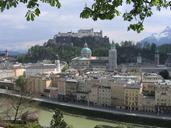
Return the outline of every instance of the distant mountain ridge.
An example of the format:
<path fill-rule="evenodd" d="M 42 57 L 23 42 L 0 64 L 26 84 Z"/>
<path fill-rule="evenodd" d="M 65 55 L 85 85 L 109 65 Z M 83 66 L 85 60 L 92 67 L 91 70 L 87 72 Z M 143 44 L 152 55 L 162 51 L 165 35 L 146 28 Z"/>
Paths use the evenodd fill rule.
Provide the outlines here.
<path fill-rule="evenodd" d="M 11 56 L 18 56 L 26 54 L 26 51 L 8 51 L 8 55 Z M 4 50 L 0 50 L 0 54 L 5 54 L 5 51 Z"/>
<path fill-rule="evenodd" d="M 157 45 L 167 44 L 171 44 L 171 27 L 167 26 L 162 32 L 158 33 L 154 33 L 140 41 L 140 42 L 143 46 L 145 43 L 155 43 Z"/>

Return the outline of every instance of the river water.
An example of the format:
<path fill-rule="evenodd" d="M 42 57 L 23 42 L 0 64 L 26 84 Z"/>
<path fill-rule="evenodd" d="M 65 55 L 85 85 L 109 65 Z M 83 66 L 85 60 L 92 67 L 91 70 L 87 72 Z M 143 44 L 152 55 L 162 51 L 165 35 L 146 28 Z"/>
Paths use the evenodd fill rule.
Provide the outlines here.
<path fill-rule="evenodd" d="M 127 126 L 127 124 L 118 122 L 104 121 L 96 119 L 90 119 L 84 116 L 80 116 L 76 115 L 66 114 L 64 112 L 64 119 L 68 124 L 73 126 L 73 128 L 93 128 L 97 125 L 103 125 L 116 126 L 120 125 Z M 43 126 L 49 126 L 50 122 L 52 118 L 53 112 L 53 110 L 41 106 L 37 104 L 27 105 L 28 108 L 27 109 L 35 111 L 39 114 L 39 123 Z M 3 97 L 0 97 L 0 116 L 3 116 L 2 112 L 5 110 L 7 110 L 10 106 L 10 105 L 6 103 L 8 103 L 7 99 Z M 135 124 L 131 124 L 131 125 L 135 125 L 137 126 L 132 126 L 132 128 L 147 128 L 147 126 L 140 126 Z"/>

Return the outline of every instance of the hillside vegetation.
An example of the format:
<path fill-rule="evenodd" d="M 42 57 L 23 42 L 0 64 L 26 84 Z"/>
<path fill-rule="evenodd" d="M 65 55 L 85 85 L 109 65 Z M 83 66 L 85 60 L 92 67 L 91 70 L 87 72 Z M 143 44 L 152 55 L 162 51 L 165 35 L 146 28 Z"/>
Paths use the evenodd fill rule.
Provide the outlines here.
<path fill-rule="evenodd" d="M 36 45 L 31 47 L 28 51 L 26 55 L 18 57 L 18 61 L 21 62 L 35 62 L 40 61 L 46 59 L 54 60 L 56 59 L 56 55 L 58 54 L 60 58 L 60 60 L 66 61 L 69 63 L 71 60 L 73 58 L 80 55 L 81 48 L 83 48 L 85 41 L 88 45 L 90 49 L 91 48 L 93 56 L 108 56 L 108 50 L 110 49 L 110 45 L 109 38 L 105 37 L 101 38 L 102 37 L 84 37 L 80 38 L 76 37 L 55 37 L 52 39 L 50 39 L 46 42 L 45 42 L 43 46 Z M 140 53 L 143 58 L 143 62 L 150 62 L 152 63 L 154 59 L 155 49 L 156 51 L 156 45 L 152 43 L 152 44 L 148 43 L 142 47 L 138 43 L 136 44 L 131 41 L 123 41 L 119 43 L 115 43 L 116 49 L 117 47 L 118 57 L 118 64 L 123 63 L 125 63 L 136 62 L 136 58 Z M 167 53 L 171 51 L 171 44 L 165 44 L 158 47 L 160 55 L 160 64 L 164 64 L 167 57 Z"/>

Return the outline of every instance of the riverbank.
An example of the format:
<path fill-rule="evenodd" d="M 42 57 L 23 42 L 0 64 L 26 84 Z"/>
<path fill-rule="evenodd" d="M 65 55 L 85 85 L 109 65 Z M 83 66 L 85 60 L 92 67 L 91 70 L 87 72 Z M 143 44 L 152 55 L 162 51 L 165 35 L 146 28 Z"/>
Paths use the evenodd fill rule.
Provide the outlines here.
<path fill-rule="evenodd" d="M 85 117 L 96 118 L 107 119 L 112 121 L 116 121 L 129 123 L 133 123 L 145 125 L 156 126 L 166 127 L 170 128 L 171 124 L 171 118 L 169 117 L 156 116 L 131 113 L 127 113 L 118 111 L 109 110 L 97 108 L 89 107 L 82 106 L 73 104 L 63 103 L 57 101 L 53 101 L 49 99 L 39 98 L 32 98 L 33 101 L 36 102 L 40 103 L 41 106 L 45 106 L 45 107 L 53 109 L 58 108 L 65 112 L 73 114 L 82 115 L 87 116 Z M 18 96 L 17 94 L 2 93 L 5 95 Z M 26 97 L 25 97 L 26 99 L 28 98 Z"/>

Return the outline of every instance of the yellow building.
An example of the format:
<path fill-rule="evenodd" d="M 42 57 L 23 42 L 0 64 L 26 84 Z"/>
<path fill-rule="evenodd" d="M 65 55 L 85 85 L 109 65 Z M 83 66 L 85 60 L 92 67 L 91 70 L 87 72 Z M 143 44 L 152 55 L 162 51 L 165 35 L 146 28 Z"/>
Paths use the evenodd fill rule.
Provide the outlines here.
<path fill-rule="evenodd" d="M 25 71 L 25 69 L 21 67 L 17 67 L 19 68 L 15 68 L 13 69 L 15 74 L 15 77 L 23 76 Z"/>
<path fill-rule="evenodd" d="M 111 82 L 111 104 L 113 107 L 120 108 L 124 108 L 124 89 L 125 81 L 113 81 L 115 82 Z"/>
<path fill-rule="evenodd" d="M 155 83 L 158 82 L 158 81 L 163 79 L 161 76 L 155 73 L 142 73 L 142 84 L 143 82 L 142 90 L 143 94 L 149 96 L 154 96 L 155 90 Z"/>
<path fill-rule="evenodd" d="M 155 112 L 155 97 L 153 96 L 144 96 L 143 94 L 139 94 L 138 97 L 138 109 L 139 111 L 148 112 Z"/>
<path fill-rule="evenodd" d="M 65 98 L 66 93 L 66 89 L 65 78 L 59 78 L 57 82 L 58 92 L 58 96 L 59 100 L 64 100 Z"/>
<path fill-rule="evenodd" d="M 88 102 L 93 105 L 96 106 L 98 103 L 98 91 L 99 85 L 98 84 L 94 84 L 93 86 L 92 84 L 91 91 L 89 94 L 89 101 Z"/>
<path fill-rule="evenodd" d="M 138 96 L 140 92 L 140 84 L 138 83 L 132 82 L 134 83 L 129 82 L 131 83 L 127 83 L 124 91 L 124 103 L 126 108 L 131 111 L 132 110 L 138 110 Z"/>
<path fill-rule="evenodd" d="M 51 79 L 47 78 L 49 77 L 39 76 L 30 76 L 32 77 L 28 77 L 27 80 L 27 91 L 34 94 L 43 94 L 44 90 L 45 89 L 51 86 L 51 81 L 52 83 Z"/>
<path fill-rule="evenodd" d="M 164 113 L 168 113 L 170 112 L 171 114 L 171 81 L 169 80 L 161 80 L 160 82 L 159 80 L 157 84 L 156 82 L 155 97 L 155 102 L 158 112 Z"/>
<path fill-rule="evenodd" d="M 68 100 L 71 101 L 76 101 L 77 97 L 76 95 L 77 93 L 78 81 L 74 79 L 67 79 L 65 82 L 65 89 L 66 93 L 65 98 L 68 102 Z"/>

